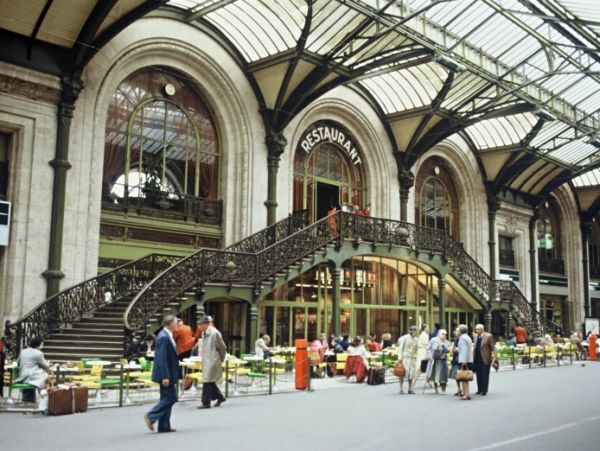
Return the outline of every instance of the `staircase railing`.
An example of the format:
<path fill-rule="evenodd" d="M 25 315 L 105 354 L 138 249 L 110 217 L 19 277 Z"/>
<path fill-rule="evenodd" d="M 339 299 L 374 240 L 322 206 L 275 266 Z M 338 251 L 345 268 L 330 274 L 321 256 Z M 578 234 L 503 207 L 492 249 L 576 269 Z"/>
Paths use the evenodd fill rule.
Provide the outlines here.
<path fill-rule="evenodd" d="M 130 355 L 137 345 L 135 336 L 143 331 L 154 313 L 166 305 L 182 293 L 195 285 L 208 282 L 239 283 L 254 283 L 257 273 L 256 252 L 282 240 L 287 236 L 305 228 L 308 220 L 307 210 L 293 214 L 282 220 L 222 250 L 210 249 L 203 249 L 180 260 L 157 276 L 137 294 L 124 313 L 124 355 Z"/>
<path fill-rule="evenodd" d="M 531 318 L 532 323 L 541 323 L 544 328 L 550 326 L 530 304 L 513 282 L 495 280 L 455 241 L 446 232 L 400 221 L 356 215 L 351 213 L 337 212 L 278 240 L 261 250 L 256 250 L 272 241 L 266 238 L 267 234 L 260 231 L 260 238 L 254 238 L 246 244 L 222 250 L 204 249 L 183 259 L 160 274 L 138 293 L 124 314 L 126 356 L 133 349 L 135 335 L 144 330 L 151 316 L 184 291 L 195 285 L 201 286 L 208 283 L 222 283 L 252 286 L 257 291 L 260 283 L 328 244 L 333 243 L 339 246 L 345 240 L 408 247 L 415 251 L 441 255 L 446 261 L 451 261 L 462 279 L 470 282 L 489 308 L 495 303 L 501 302 L 500 295 L 509 297 L 512 309 L 523 318 Z M 242 248 L 249 252 L 239 252 Z"/>
<path fill-rule="evenodd" d="M 61 326 L 78 320 L 84 315 L 93 312 L 100 306 L 111 300 L 118 299 L 137 290 L 181 257 L 158 254 L 152 254 L 136 260 L 129 262 L 119 267 L 70 287 L 50 297 L 35 307 L 26 315 L 13 323 L 6 321 L 4 332 L 9 352 L 16 357 L 25 346 L 35 337 L 45 337 L 48 333 L 58 330 Z"/>

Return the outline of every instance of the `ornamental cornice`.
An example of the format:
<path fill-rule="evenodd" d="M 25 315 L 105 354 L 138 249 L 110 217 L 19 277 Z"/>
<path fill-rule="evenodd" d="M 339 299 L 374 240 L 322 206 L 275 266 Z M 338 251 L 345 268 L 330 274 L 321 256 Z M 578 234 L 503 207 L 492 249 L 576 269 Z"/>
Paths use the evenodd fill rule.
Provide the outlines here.
<path fill-rule="evenodd" d="M 59 100 L 61 89 L 50 87 L 33 81 L 20 79 L 3 74 L 0 74 L 0 92 L 46 102 L 54 104 L 57 104 Z"/>

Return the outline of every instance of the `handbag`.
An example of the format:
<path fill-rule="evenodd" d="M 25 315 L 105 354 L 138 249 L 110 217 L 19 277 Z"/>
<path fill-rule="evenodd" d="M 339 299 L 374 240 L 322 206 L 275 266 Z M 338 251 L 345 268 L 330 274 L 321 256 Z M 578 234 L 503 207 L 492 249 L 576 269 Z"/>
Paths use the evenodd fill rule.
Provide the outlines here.
<path fill-rule="evenodd" d="M 405 368 L 404 366 L 400 361 L 394 368 L 393 372 L 394 376 L 398 377 L 399 378 L 404 378 L 405 374 Z"/>
<path fill-rule="evenodd" d="M 473 371 L 466 369 L 467 370 L 462 369 L 458 370 L 455 377 L 456 381 L 471 381 L 474 379 L 474 375 Z"/>

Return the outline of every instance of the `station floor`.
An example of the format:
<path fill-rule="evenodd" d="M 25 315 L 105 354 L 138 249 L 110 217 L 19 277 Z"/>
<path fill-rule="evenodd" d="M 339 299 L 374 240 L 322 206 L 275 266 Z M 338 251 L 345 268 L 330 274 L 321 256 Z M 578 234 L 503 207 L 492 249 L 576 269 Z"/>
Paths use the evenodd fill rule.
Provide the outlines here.
<path fill-rule="evenodd" d="M 146 428 L 142 418 L 151 405 L 138 405 L 119 408 L 94 409 L 82 414 L 55 417 L 11 412 L 0 414 L 0 449 L 38 450 L 193 450 L 372 450 L 577 450 L 600 450 L 600 362 L 577 363 L 571 366 L 491 373 L 490 393 L 486 397 L 474 396 L 471 401 L 460 401 L 453 394 L 455 386 L 452 380 L 447 395 L 435 395 L 432 389 L 423 390 L 423 379 L 418 382 L 416 395 L 399 395 L 397 382 L 376 386 L 344 382 L 343 378 L 314 380 L 314 391 L 231 398 L 218 408 L 197 411 L 198 401 L 180 402 L 173 407 L 172 424 L 178 432 L 169 434 L 150 433 Z"/>

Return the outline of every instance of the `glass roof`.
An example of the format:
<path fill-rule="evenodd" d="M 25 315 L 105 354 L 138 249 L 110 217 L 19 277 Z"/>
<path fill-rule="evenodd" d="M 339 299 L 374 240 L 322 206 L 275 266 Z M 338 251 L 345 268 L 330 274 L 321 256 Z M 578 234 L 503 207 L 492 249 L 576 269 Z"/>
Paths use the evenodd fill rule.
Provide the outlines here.
<path fill-rule="evenodd" d="M 442 109 L 471 124 L 464 130 L 481 149 L 516 145 L 528 137 L 528 147 L 541 156 L 577 170 L 600 160 L 600 87 L 600 0 L 333 0 L 313 2 L 310 6 L 306 0 L 169 0 L 168 5 L 183 9 L 186 20 L 203 20 L 224 34 L 249 64 L 259 63 L 303 46 L 304 58 L 319 57 L 331 71 L 346 76 L 349 83 L 358 83 L 370 93 L 387 116 L 429 106 L 440 96 Z M 410 65 L 411 59 L 401 53 L 414 48 L 429 49 L 429 57 Z M 516 104 L 531 104 L 544 114 L 516 114 L 507 107 Z M 477 117 L 506 107 L 506 116 L 476 122 Z M 536 136 L 528 136 L 541 117 L 547 121 Z M 451 71 L 454 79 L 449 87 L 444 85 Z M 404 65 L 393 61 L 395 55 L 403 58 Z M 442 58 L 453 62 L 450 67 Z"/>
<path fill-rule="evenodd" d="M 577 187 L 587 187 L 600 185 L 600 168 L 598 168 L 593 170 L 586 172 L 577 177 L 572 180 L 573 184 Z"/>

